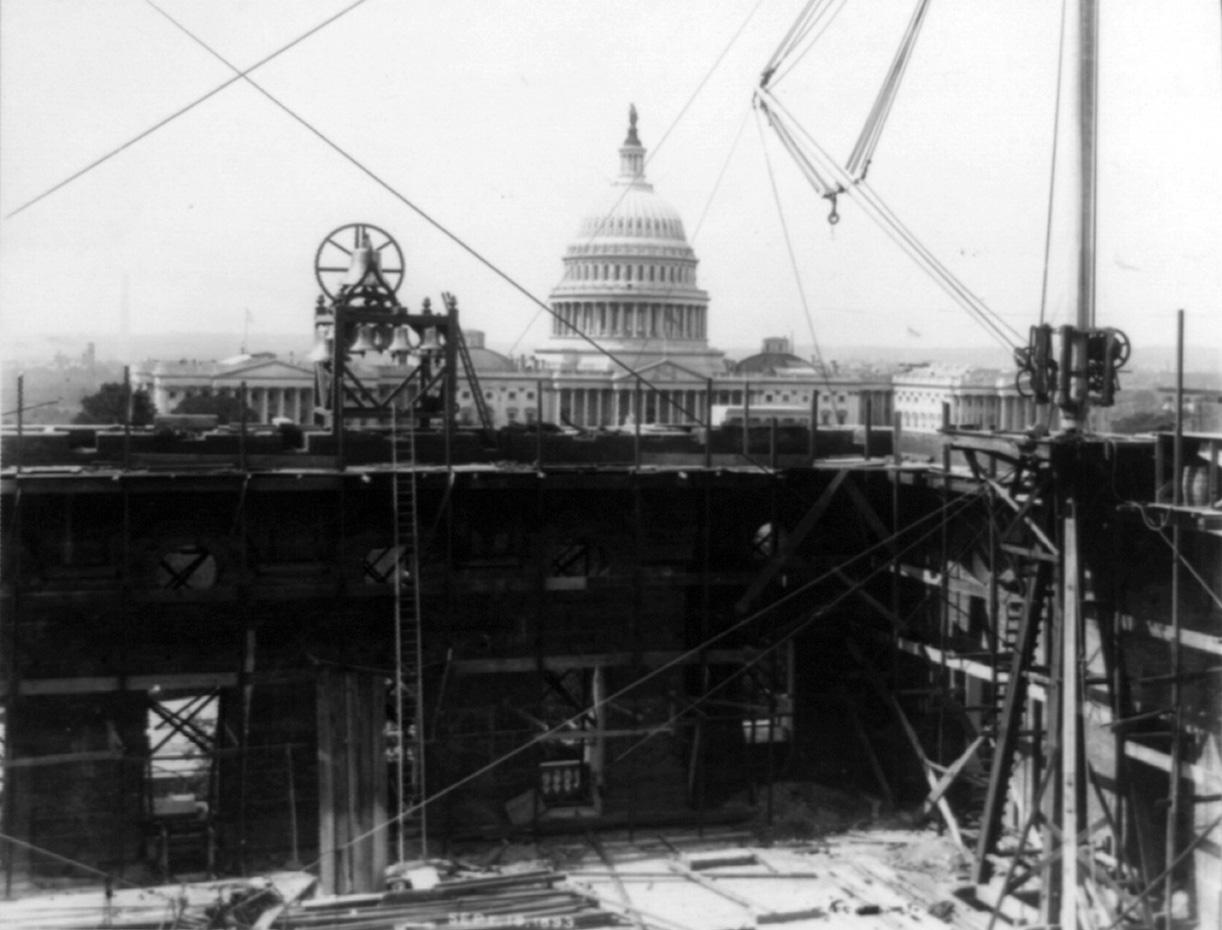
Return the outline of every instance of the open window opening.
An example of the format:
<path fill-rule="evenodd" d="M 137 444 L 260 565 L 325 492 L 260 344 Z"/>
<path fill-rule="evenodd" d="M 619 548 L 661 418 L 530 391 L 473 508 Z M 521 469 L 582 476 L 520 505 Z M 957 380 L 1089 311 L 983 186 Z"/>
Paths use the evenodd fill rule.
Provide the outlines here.
<path fill-rule="evenodd" d="M 147 817 L 150 851 L 164 880 L 191 874 L 214 875 L 216 858 L 214 820 L 218 788 L 216 759 L 219 688 L 203 692 L 150 692 L 147 719 L 149 746 L 147 781 Z"/>

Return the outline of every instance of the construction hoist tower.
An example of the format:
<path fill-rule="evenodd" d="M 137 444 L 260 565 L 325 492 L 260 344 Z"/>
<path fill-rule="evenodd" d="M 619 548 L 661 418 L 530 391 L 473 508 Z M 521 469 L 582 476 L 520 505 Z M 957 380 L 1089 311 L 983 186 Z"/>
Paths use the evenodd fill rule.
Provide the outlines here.
<path fill-rule="evenodd" d="M 475 395 L 482 428 L 489 431 L 493 426 L 460 328 L 457 301 L 451 294 L 443 293 L 444 313 L 434 313 L 429 298 L 424 298 L 419 313 L 402 306 L 396 295 L 405 273 L 403 250 L 387 232 L 369 224 L 350 224 L 333 231 L 322 242 L 315 257 L 315 274 L 321 290 L 315 309 L 314 347 L 308 358 L 315 364 L 316 395 L 315 422 L 330 426 L 342 468 L 344 425 L 386 428 L 393 416 L 412 418 L 417 429 L 441 429 L 449 438 L 457 411 L 456 394 L 460 363 Z"/>
<path fill-rule="evenodd" d="M 355 427 L 383 431 L 391 444 L 391 487 L 394 605 L 395 681 L 393 691 L 394 716 L 388 728 L 397 808 L 390 813 L 400 861 L 407 857 L 407 836 L 418 835 L 423 857 L 428 839 L 422 804 L 426 796 L 423 661 L 424 650 L 419 583 L 420 542 L 416 475 L 416 434 L 423 430 L 444 433 L 447 457 L 457 409 L 456 394 L 460 363 L 473 393 L 483 429 L 491 431 L 493 424 L 460 328 L 456 298 L 443 292 L 444 313 L 434 313 L 427 297 L 418 313 L 404 307 L 396 296 L 405 272 L 404 254 L 395 240 L 381 228 L 359 222 L 335 229 L 321 243 L 315 257 L 315 276 L 322 291 L 314 312 L 315 345 L 309 357 L 315 366 L 317 424 L 330 426 L 338 468 L 343 469 L 345 428 Z"/>

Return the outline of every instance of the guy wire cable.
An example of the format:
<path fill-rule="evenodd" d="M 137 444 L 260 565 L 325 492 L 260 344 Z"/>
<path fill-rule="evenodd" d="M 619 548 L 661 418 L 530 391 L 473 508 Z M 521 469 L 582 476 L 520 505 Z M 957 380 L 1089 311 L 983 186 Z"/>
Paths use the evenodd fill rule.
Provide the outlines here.
<path fill-rule="evenodd" d="M 234 69 L 237 74 L 173 113 L 76 172 L 5 215 L 4 219 L 8 220 L 87 173 L 215 95 L 271 61 L 367 1 L 356 0 L 352 4 L 312 28 L 298 37 L 244 70 Z"/>
<path fill-rule="evenodd" d="M 831 401 L 833 413 L 839 413 L 836 396 L 818 340 L 804 286 L 802 281 L 775 178 L 762 127 L 757 113 L 756 124 L 765 158 L 766 168 L 791 266 L 804 314 L 812 340 L 815 356 Z"/>
<path fill-rule="evenodd" d="M 801 131 L 814 153 L 818 155 L 824 168 L 838 177 L 841 182 L 836 192 L 860 193 L 868 216 L 915 261 L 951 296 L 1004 346 L 1011 350 L 1023 342 L 1010 324 L 989 308 L 942 264 L 898 218 L 865 181 L 854 181 L 819 145 L 802 126 L 795 121 L 794 125 Z M 781 116 L 793 120 L 777 99 L 764 91 L 757 91 L 757 96 L 765 112 L 777 117 L 772 123 L 775 129 Z M 1001 330 L 1002 325 L 1010 330 L 1014 336 L 1008 336 Z M 784 132 L 778 131 L 778 135 L 786 139 L 787 127 Z M 788 146 L 797 144 L 792 140 Z M 795 158 L 806 156 L 795 154 Z"/>
<path fill-rule="evenodd" d="M 660 389 L 587 335 L 569 324 L 546 303 L 534 295 L 506 272 L 396 189 L 365 165 L 247 75 L 239 73 L 238 78 L 242 79 L 347 161 L 495 274 L 529 300 L 573 329 L 581 339 L 633 376 L 635 380 L 657 394 Z M 145 2 L 203 48 L 235 72 L 240 70 L 151 0 Z"/>

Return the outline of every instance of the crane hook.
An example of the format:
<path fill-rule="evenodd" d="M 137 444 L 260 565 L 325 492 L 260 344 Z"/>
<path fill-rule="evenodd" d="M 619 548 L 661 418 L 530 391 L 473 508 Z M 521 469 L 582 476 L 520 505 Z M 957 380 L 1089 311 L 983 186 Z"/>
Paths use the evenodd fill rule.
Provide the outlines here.
<path fill-rule="evenodd" d="M 829 225 L 836 225 L 840 220 L 840 216 L 837 209 L 837 200 L 839 193 L 843 192 L 844 188 L 838 188 L 837 190 L 831 191 L 823 195 L 824 198 L 829 200 L 831 207 L 828 217 L 828 221 Z"/>

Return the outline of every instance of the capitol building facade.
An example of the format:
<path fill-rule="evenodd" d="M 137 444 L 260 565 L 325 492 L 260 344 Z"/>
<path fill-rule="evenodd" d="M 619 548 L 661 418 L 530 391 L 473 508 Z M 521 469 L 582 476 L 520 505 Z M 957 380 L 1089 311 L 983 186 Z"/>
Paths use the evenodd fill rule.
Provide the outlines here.
<path fill-rule="evenodd" d="M 479 425 L 474 389 L 479 389 L 497 427 L 543 422 L 581 429 L 680 428 L 734 421 L 806 423 L 813 412 L 821 425 L 891 425 L 896 418 L 904 429 L 931 430 L 941 427 L 943 403 L 949 408 L 952 424 L 1019 430 L 1031 422 L 1033 411 L 1002 372 L 898 370 L 843 369 L 796 357 L 787 338 L 761 335 L 761 352 L 735 362 L 709 343 L 710 295 L 699 286 L 699 260 L 687 239 L 681 214 L 656 192 L 645 175 L 646 150 L 639 139 L 635 108 L 619 153 L 619 176 L 583 216 L 564 254 L 562 279 L 548 297 L 553 318 L 550 336 L 533 354 L 511 359 L 487 348 L 481 331 L 464 331 L 478 379 L 478 387 L 461 377 L 456 400 L 460 425 Z M 161 413 L 171 413 L 182 399 L 201 394 L 238 394 L 238 381 L 247 382 L 257 419 L 313 423 L 314 379 L 311 367 L 265 353 L 213 363 L 147 363 L 133 371 L 134 383 L 148 390 Z M 401 375 L 387 367 L 385 389 L 389 390 Z M 374 364 L 365 370 L 371 381 L 381 381 Z"/>

